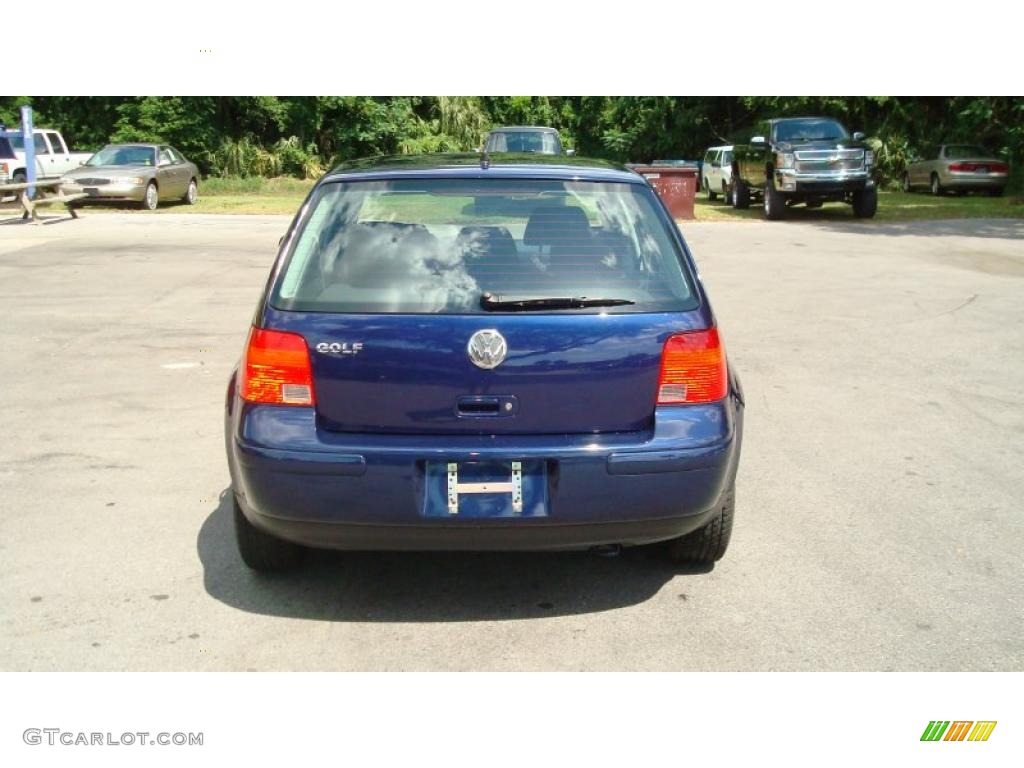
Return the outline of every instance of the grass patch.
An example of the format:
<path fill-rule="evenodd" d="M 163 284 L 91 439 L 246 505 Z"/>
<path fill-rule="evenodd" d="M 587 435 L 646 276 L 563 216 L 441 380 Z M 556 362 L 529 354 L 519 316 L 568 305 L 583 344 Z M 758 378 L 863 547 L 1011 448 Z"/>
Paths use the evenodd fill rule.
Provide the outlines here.
<path fill-rule="evenodd" d="M 907 221 L 974 218 L 1024 218 L 1024 197 L 1010 195 L 994 198 L 973 193 L 962 197 L 948 196 L 934 197 L 925 193 L 909 193 L 882 191 L 879 195 L 879 205 L 875 220 L 899 222 Z M 696 221 L 764 220 L 761 201 L 752 201 L 749 209 L 737 210 L 723 203 L 720 197 L 714 202 L 709 202 L 704 195 L 698 195 L 695 207 Z M 798 221 L 833 221 L 853 219 L 851 206 L 840 203 L 828 203 L 816 210 L 800 205 L 788 210 L 787 219 Z"/>

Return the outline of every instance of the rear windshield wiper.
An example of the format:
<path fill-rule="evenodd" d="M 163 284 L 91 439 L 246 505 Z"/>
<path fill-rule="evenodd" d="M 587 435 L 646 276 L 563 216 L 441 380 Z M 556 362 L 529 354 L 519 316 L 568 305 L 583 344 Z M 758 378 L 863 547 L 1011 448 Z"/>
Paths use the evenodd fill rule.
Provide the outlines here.
<path fill-rule="evenodd" d="M 632 300 L 616 298 L 567 297 L 552 297 L 521 299 L 508 299 L 485 292 L 480 299 L 480 307 L 487 311 L 536 311 L 550 309 L 572 309 L 594 307 L 632 305 L 636 303 Z"/>

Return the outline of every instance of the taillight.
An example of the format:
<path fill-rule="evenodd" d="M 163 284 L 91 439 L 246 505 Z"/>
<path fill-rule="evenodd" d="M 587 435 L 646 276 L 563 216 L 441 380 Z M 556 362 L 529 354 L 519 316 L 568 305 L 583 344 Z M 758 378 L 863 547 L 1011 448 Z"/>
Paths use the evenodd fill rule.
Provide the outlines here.
<path fill-rule="evenodd" d="M 972 163 L 959 163 L 952 163 L 948 165 L 949 171 L 954 172 L 961 172 L 974 171 L 976 166 Z"/>
<path fill-rule="evenodd" d="M 657 399 L 657 405 L 704 403 L 720 400 L 726 396 L 728 386 L 726 358 L 716 327 L 708 330 L 674 334 L 667 339 L 663 349 Z"/>
<path fill-rule="evenodd" d="M 304 338 L 298 334 L 253 328 L 250 333 L 242 372 L 241 395 L 245 400 L 258 403 L 309 406 L 314 404 L 311 367 L 308 349 Z"/>
<path fill-rule="evenodd" d="M 999 173 L 1006 173 L 1010 170 L 1008 164 L 1004 163 L 994 163 L 989 166 L 991 171 Z"/>

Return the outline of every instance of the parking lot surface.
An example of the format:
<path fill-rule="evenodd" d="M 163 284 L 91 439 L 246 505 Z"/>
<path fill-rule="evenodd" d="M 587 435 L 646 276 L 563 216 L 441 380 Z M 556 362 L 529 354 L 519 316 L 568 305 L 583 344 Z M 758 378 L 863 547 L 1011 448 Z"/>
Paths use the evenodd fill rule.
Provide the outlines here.
<path fill-rule="evenodd" d="M 709 572 L 679 570 L 639 549 L 608 560 L 589 554 L 317 553 L 304 571 L 284 577 L 258 578 L 241 565 L 232 538 L 222 426 L 224 390 L 288 219 L 284 217 L 86 215 L 79 222 L 0 227 L 0 338 L 4 361 L 0 454 L 0 665 L 4 670 L 449 670 L 1021 670 L 1024 659 L 1024 514 L 1024 222 L 988 220 L 891 224 L 864 222 L 687 224 L 682 227 L 710 288 L 726 346 L 747 390 L 746 425 L 734 541 L 725 559 Z"/>

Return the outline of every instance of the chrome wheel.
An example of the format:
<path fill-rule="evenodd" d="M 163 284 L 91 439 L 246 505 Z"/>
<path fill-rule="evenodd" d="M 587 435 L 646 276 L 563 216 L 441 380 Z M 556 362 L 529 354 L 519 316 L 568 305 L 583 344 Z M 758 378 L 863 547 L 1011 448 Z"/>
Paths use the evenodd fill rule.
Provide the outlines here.
<path fill-rule="evenodd" d="M 190 205 L 195 204 L 197 197 L 197 185 L 195 180 L 191 180 L 188 187 L 185 198 L 186 203 Z"/>
<path fill-rule="evenodd" d="M 150 182 L 146 189 L 144 203 L 144 207 L 148 210 L 156 210 L 159 201 L 157 189 L 155 183 Z"/>
<path fill-rule="evenodd" d="M 908 173 L 904 173 L 902 183 L 902 191 L 905 193 L 911 193 L 911 186 Z"/>
<path fill-rule="evenodd" d="M 933 174 L 931 181 L 931 194 L 934 196 L 938 196 L 942 194 L 942 189 L 939 181 L 938 176 Z"/>

